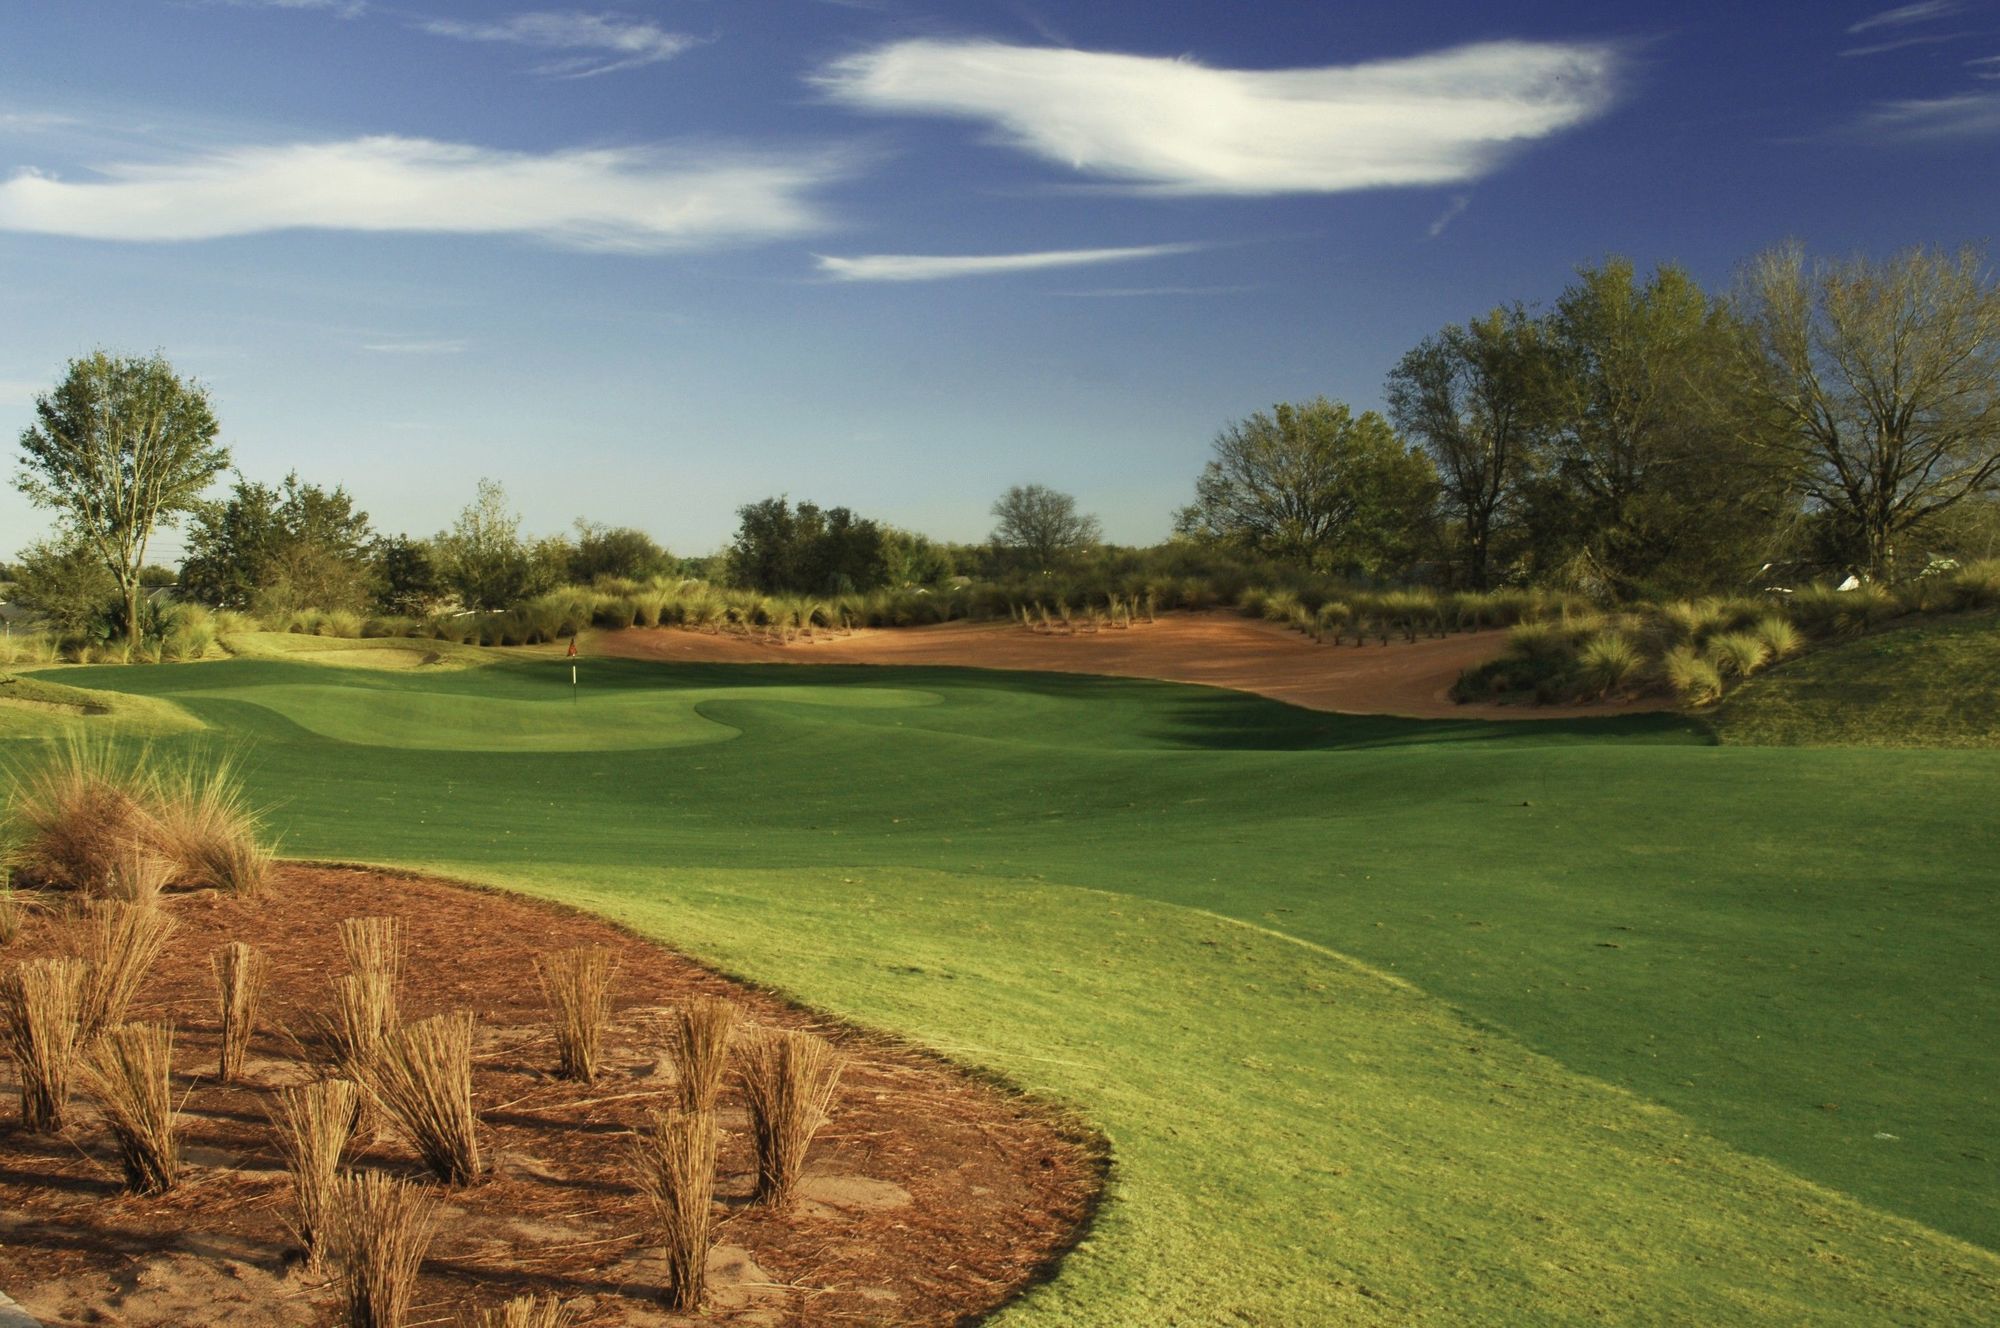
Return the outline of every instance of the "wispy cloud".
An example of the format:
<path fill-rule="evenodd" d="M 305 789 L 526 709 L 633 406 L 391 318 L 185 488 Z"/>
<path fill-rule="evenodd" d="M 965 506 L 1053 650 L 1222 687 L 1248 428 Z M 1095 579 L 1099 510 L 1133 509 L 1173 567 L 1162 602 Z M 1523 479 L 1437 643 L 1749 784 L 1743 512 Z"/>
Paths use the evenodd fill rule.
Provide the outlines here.
<path fill-rule="evenodd" d="M 235 8 L 255 8 L 297 10 L 317 10 L 330 12 L 340 18 L 358 18 L 370 8 L 365 0 L 204 0 L 205 3 Z"/>
<path fill-rule="evenodd" d="M 1887 141 L 1944 143 L 1970 139 L 2000 136 L 2000 92 L 1972 92 L 1946 97 L 1885 102 L 1873 109 L 1855 126 L 1864 136 Z"/>
<path fill-rule="evenodd" d="M 38 396 L 51 390 L 55 380 L 0 379 L 0 407 L 23 407 L 33 405 Z"/>
<path fill-rule="evenodd" d="M 668 60 L 696 44 L 695 37 L 668 31 L 649 20 L 616 13 L 526 12 L 499 21 L 479 22 L 439 18 L 420 21 L 417 26 L 427 33 L 461 40 L 512 44 L 548 50 L 578 53 L 537 67 L 537 72 L 550 77 L 585 78 L 640 67 Z"/>
<path fill-rule="evenodd" d="M 1844 58 L 1873 56 L 1916 47 L 1942 44 L 1962 40 L 1975 34 L 1961 30 L 1947 33 L 1915 35 L 1841 50 L 1838 54 Z"/>
<path fill-rule="evenodd" d="M 1429 55 L 1349 66 L 1266 71 L 1216 69 L 1183 60 L 971 41 L 911 40 L 860 53 L 826 66 L 815 81 L 840 103 L 875 111 L 947 115 L 989 122 L 1007 144 L 1082 172 L 1171 193 L 1255 195 L 1456 183 L 1489 173 L 1510 148 L 1576 126 L 1604 112 L 1613 100 L 1620 57 L 1606 45 L 1502 42 L 1468 46 Z"/>
<path fill-rule="evenodd" d="M 1948 17 L 1961 11 L 1964 7 L 1962 0 L 1919 0 L 1919 2 L 1907 4 L 1879 12 L 1850 25 L 1846 30 L 1850 35 L 1886 28 L 1901 27 Z"/>
<path fill-rule="evenodd" d="M 1446 207 L 1429 225 L 1427 229 L 1428 238 L 1436 239 L 1470 206 L 1471 198 L 1470 194 L 1460 194 L 1451 198 Z"/>
<path fill-rule="evenodd" d="M 842 281 L 923 281 L 1132 261 L 1192 252 L 1204 246 L 1180 243 L 1133 247 L 1048 251 L 999 255 L 954 256 L 936 255 L 869 255 L 850 257 L 815 255 L 821 273 Z"/>
<path fill-rule="evenodd" d="M 1972 59 L 1965 62 L 1974 72 L 1974 76 L 1981 79 L 2000 79 L 2000 54 Z"/>
<path fill-rule="evenodd" d="M 464 339 L 435 339 L 431 340 L 396 340 L 365 343 L 361 347 L 364 351 L 387 354 L 416 355 L 457 354 L 469 349 L 470 342 Z"/>
<path fill-rule="evenodd" d="M 1106 288 L 1052 292 L 1066 298 L 1135 298 L 1216 296 L 1245 293 L 1262 288 L 1255 285 L 1212 285 L 1208 286 L 1165 286 Z"/>
<path fill-rule="evenodd" d="M 0 229 L 124 241 L 185 241 L 293 229 L 532 235 L 571 247 L 642 252 L 796 235 L 820 225 L 808 194 L 846 171 L 833 155 L 780 157 L 597 148 L 532 154 L 384 135 L 334 142 L 231 148 L 179 160 L 107 166 L 91 181 L 70 181 L 27 170 L 0 184 Z"/>

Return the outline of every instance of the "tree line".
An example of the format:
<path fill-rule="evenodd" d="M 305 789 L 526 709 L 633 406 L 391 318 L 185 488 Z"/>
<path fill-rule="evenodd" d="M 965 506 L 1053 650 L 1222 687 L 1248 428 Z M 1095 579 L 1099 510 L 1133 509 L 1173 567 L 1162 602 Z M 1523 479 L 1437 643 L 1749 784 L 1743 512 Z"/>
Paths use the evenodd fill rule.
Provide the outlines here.
<path fill-rule="evenodd" d="M 1992 553 L 2000 542 L 2000 288 L 1978 254 L 1911 249 L 1886 260 L 1815 261 L 1788 245 L 1747 262 L 1729 291 L 1711 294 L 1674 263 L 1643 276 L 1623 258 L 1584 268 L 1545 312 L 1510 303 L 1421 339 L 1388 372 L 1382 414 L 1324 398 L 1280 404 L 1223 427 L 1157 561 L 1242 558 L 1371 584 L 1544 585 L 1624 600 L 1748 586 L 1755 578 L 1853 572 L 1890 581 L 1943 552 Z M 206 390 L 157 356 L 125 359 L 101 351 L 72 362 L 22 435 L 18 488 L 58 519 L 54 536 L 22 551 L 12 579 L 64 632 L 140 637 L 148 631 L 146 588 L 168 576 L 146 560 L 154 531 L 174 522 L 186 528 L 180 592 L 211 605 L 279 617 L 306 608 L 403 615 L 503 608 L 562 585 L 683 576 L 775 593 L 833 595 L 899 586 L 1072 574 L 1101 553 L 1102 527 L 1068 495 L 1038 483 L 1013 487 L 993 503 L 994 530 L 983 544 L 942 543 L 850 511 L 780 495 L 742 505 L 729 548 L 706 558 L 675 557 L 641 530 L 578 521 L 572 534 L 527 538 L 500 485 L 484 480 L 451 526 L 428 537 L 378 533 L 348 493 L 289 476 L 275 486 L 236 476 L 223 497 L 205 497 L 231 464 Z"/>

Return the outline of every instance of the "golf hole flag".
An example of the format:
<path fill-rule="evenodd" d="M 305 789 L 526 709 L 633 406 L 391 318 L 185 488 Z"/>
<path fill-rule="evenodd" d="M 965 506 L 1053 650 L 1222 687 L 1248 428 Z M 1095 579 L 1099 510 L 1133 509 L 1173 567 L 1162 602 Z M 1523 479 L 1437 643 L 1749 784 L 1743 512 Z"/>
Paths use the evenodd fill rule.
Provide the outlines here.
<path fill-rule="evenodd" d="M 573 635 L 568 645 L 567 652 L 567 657 L 573 659 L 577 657 L 578 653 L 576 636 Z"/>

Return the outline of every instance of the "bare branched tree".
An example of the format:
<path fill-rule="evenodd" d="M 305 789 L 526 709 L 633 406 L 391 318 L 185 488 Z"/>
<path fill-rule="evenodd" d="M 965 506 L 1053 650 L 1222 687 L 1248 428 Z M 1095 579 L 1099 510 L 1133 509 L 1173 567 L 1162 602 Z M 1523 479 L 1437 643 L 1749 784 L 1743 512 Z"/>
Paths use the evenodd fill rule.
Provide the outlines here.
<path fill-rule="evenodd" d="M 1801 247 L 1790 245 L 1762 254 L 1747 267 L 1737 295 L 1754 386 L 1799 456 L 1807 499 L 1827 517 L 1858 567 L 1878 577 L 1894 575 L 1898 537 L 1968 499 L 2000 492 L 2000 288 L 1978 252 L 1968 249 L 1952 255 L 1916 247 L 1879 263 L 1862 258 L 1808 264 Z"/>

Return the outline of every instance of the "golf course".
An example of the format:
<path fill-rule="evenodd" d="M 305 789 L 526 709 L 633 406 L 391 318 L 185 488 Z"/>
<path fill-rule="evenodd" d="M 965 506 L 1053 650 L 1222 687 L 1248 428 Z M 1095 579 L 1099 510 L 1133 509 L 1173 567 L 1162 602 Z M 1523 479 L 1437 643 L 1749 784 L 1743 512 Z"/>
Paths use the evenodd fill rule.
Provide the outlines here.
<path fill-rule="evenodd" d="M 45 738 L 86 729 L 158 755 L 231 752 L 288 857 L 396 866 L 565 902 L 817 1009 L 941 1052 L 1082 1122 L 1109 1148 L 1105 1194 L 1074 1249 L 991 1322 L 1015 1325 L 1434 1323 L 1970 1324 L 2000 1319 L 2000 747 L 1764 746 L 1675 713 L 1505 723 L 1325 713 L 1221 688 L 1124 678 L 937 666 L 696 664 L 602 657 L 527 650 L 430 649 L 415 641 L 312 654 L 313 638 L 272 637 L 232 658 L 176 667 L 68 667 L 24 675 L 0 719 L 0 756 L 29 763 Z"/>

